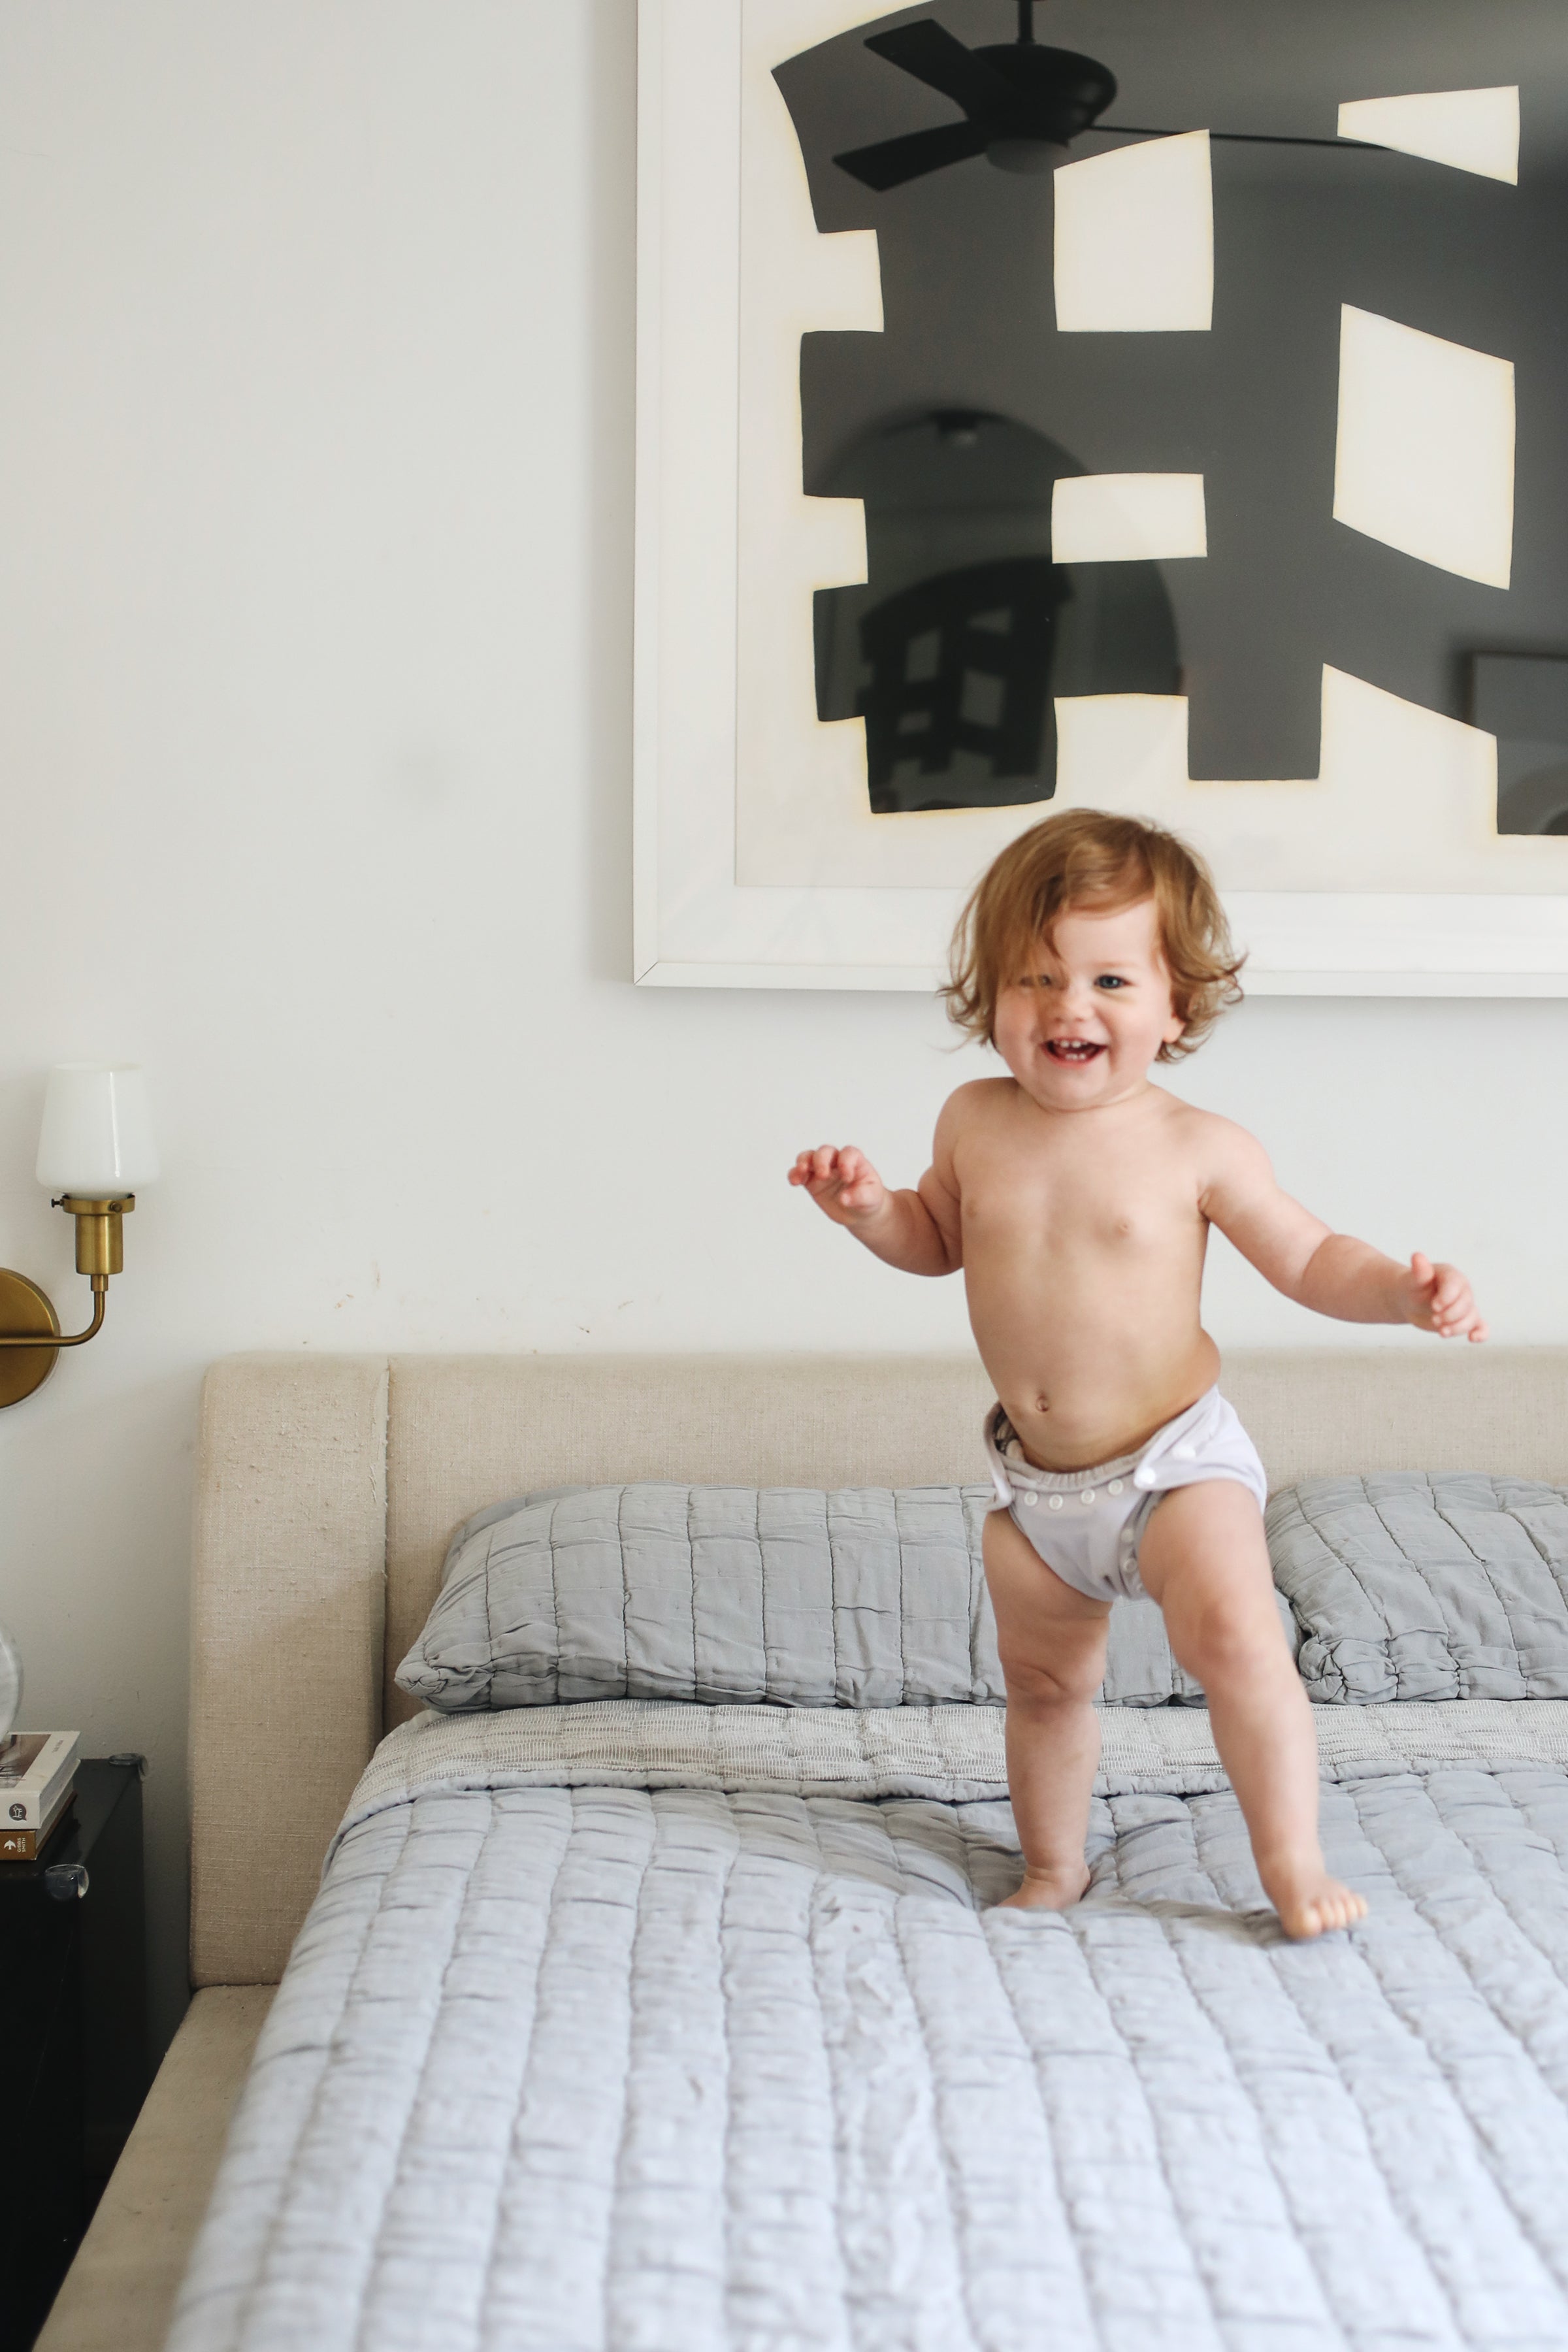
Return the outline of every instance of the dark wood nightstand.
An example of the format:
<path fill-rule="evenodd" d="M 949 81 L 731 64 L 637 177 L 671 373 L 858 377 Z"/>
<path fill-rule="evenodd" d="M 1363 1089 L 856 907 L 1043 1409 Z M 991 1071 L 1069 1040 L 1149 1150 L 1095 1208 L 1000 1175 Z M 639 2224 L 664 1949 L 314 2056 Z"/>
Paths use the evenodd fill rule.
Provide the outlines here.
<path fill-rule="evenodd" d="M 42 2324 L 148 2088 L 145 1990 L 141 1758 L 119 1757 L 79 1765 L 74 1813 L 34 1864 L 0 1863 L 0 2131 L 5 2169 L 0 2179 L 0 2352 L 26 2352 Z"/>

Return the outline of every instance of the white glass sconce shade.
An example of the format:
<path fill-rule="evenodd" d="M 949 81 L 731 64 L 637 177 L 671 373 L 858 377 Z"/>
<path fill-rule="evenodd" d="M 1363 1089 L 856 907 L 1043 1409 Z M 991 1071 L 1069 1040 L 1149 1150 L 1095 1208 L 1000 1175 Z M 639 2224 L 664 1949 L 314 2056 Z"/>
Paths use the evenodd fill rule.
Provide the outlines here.
<path fill-rule="evenodd" d="M 104 1199 L 132 1192 L 157 1177 L 159 1169 L 144 1072 L 135 1066 L 66 1065 L 52 1069 L 47 1084 L 37 1168 L 37 1181 L 51 1190 L 83 1198 Z"/>

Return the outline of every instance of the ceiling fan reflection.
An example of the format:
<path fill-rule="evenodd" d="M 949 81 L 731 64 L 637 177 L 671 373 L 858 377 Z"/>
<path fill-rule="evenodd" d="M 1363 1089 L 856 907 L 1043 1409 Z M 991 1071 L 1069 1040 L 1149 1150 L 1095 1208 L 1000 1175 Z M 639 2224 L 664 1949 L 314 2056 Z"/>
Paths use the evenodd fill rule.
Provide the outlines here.
<path fill-rule="evenodd" d="M 1095 58 L 1038 43 L 1034 26 L 1035 0 L 1017 0 L 1018 30 L 1015 41 L 970 48 L 930 17 L 867 37 L 866 47 L 960 106 L 964 120 L 879 142 L 835 156 L 837 166 L 879 194 L 981 154 L 998 169 L 1025 173 L 1047 173 L 1061 163 L 1075 140 L 1090 134 L 1145 139 L 1177 135 L 1172 131 L 1100 121 L 1118 95 L 1115 76 Z M 1211 138 L 1242 143 L 1331 148 L 1368 148 L 1374 142 L 1275 134 L 1210 131 Z"/>

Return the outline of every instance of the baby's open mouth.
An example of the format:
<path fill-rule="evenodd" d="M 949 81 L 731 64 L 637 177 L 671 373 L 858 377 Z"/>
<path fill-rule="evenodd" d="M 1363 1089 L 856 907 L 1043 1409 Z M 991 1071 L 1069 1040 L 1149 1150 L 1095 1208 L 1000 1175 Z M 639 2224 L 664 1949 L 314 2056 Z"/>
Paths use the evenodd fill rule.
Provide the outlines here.
<path fill-rule="evenodd" d="M 1071 1065 L 1082 1065 L 1091 1061 L 1107 1049 L 1102 1043 L 1079 1039 L 1057 1039 L 1047 1041 L 1046 1050 L 1052 1058 Z"/>

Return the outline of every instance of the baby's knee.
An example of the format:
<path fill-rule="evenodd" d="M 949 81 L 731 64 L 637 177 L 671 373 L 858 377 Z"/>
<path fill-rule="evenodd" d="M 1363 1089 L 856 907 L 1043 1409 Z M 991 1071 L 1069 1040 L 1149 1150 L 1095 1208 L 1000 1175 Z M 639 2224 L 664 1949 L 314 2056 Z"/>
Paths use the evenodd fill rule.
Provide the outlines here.
<path fill-rule="evenodd" d="M 1277 1616 L 1238 1619 L 1232 1613 L 1216 1606 L 1202 1610 L 1182 1622 L 1166 1624 L 1173 1648 L 1183 1668 L 1206 1690 L 1256 1682 L 1289 1660 L 1289 1652 Z"/>
<path fill-rule="evenodd" d="M 1104 1677 L 1103 1646 L 1089 1652 L 1071 1652 L 1057 1657 L 1022 1656 L 1004 1651 L 1001 1658 L 1008 1704 L 1030 1708 L 1081 1704 L 1093 1700 Z"/>

